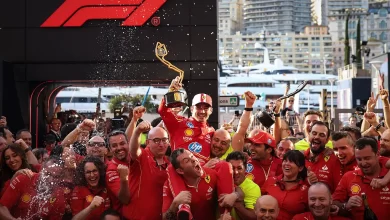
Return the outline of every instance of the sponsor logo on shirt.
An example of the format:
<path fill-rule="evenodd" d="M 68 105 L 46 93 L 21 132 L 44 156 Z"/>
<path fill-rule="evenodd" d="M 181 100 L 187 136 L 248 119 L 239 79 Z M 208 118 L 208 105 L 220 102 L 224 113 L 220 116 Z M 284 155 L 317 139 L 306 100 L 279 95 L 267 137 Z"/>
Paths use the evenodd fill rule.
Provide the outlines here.
<path fill-rule="evenodd" d="M 252 164 L 248 163 L 247 166 L 246 171 L 247 173 L 251 173 L 253 171 L 254 167 Z"/>
<path fill-rule="evenodd" d="M 27 203 L 29 203 L 31 200 L 31 195 L 30 195 L 26 193 L 24 194 L 23 194 L 21 198 L 22 202 Z"/>
<path fill-rule="evenodd" d="M 209 188 L 207 191 L 209 193 L 211 193 L 213 190 L 210 185 Z"/>
<path fill-rule="evenodd" d="M 322 170 L 327 171 L 328 169 L 328 168 L 325 164 L 322 168 Z"/>
<path fill-rule="evenodd" d="M 190 128 L 194 128 L 194 124 L 193 126 L 192 122 L 187 122 L 186 125 Z"/>
<path fill-rule="evenodd" d="M 188 147 L 189 150 L 196 153 L 200 153 L 202 150 L 202 145 L 197 142 L 193 142 L 189 144 Z"/>
<path fill-rule="evenodd" d="M 188 128 L 184 131 L 185 136 L 192 136 L 194 132 L 193 131 L 192 129 Z"/>
<path fill-rule="evenodd" d="M 250 173 L 246 175 L 246 178 L 252 180 L 253 182 L 254 178 L 254 175 L 251 173 Z"/>
<path fill-rule="evenodd" d="M 189 142 L 193 140 L 192 139 L 191 137 L 183 137 L 183 139 L 185 142 Z"/>
<path fill-rule="evenodd" d="M 86 201 L 89 203 L 91 203 L 93 199 L 93 196 L 92 195 L 88 195 L 87 197 L 86 195 Z"/>
<path fill-rule="evenodd" d="M 53 204 L 56 200 L 56 198 L 50 198 L 49 202 L 50 200 L 50 204 Z"/>
<path fill-rule="evenodd" d="M 386 192 L 390 190 L 389 189 L 387 186 L 385 187 L 381 189 Z"/>
<path fill-rule="evenodd" d="M 359 185 L 355 184 L 353 184 L 350 189 L 352 194 L 359 194 L 360 190 L 361 192 L 361 187 Z"/>

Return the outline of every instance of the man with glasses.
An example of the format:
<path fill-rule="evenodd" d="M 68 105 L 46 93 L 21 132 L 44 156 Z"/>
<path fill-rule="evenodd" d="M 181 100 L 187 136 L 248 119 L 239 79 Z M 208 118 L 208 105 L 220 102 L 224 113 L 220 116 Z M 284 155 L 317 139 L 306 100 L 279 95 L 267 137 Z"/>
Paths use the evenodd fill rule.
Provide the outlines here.
<path fill-rule="evenodd" d="M 156 127 L 152 128 L 149 122 L 144 120 L 136 128 L 130 140 L 130 157 L 131 155 L 129 182 L 131 202 L 127 205 L 123 205 L 122 214 L 126 219 L 161 219 L 162 202 L 163 202 L 161 194 L 162 194 L 164 184 L 168 177 L 166 169 L 169 163 L 168 159 L 165 155 L 169 145 L 168 133 L 162 127 Z M 140 138 L 141 134 L 147 132 L 148 132 L 145 149 L 141 148 Z"/>
<path fill-rule="evenodd" d="M 105 157 L 108 151 L 106 147 L 106 144 L 103 138 L 99 136 L 94 136 L 88 141 L 86 151 L 87 151 L 87 155 L 89 155 L 97 157 L 102 160 L 105 164 L 108 164 L 108 161 Z"/>
<path fill-rule="evenodd" d="M 389 170 L 380 164 L 380 157 L 378 154 L 378 148 L 377 141 L 371 138 L 364 137 L 356 141 L 354 148 L 355 156 L 359 169 L 357 170 L 347 172 L 342 178 L 333 195 L 334 204 L 338 205 L 340 209 L 339 213 L 348 216 L 352 215 L 352 219 L 363 219 L 364 213 L 364 205 L 361 196 L 362 192 L 366 194 L 370 208 L 376 215 L 378 219 L 390 219 L 390 211 L 389 213 L 390 205 L 390 184 L 388 183 L 385 185 L 378 188 L 370 185 L 372 180 L 376 178 L 383 178 Z"/>

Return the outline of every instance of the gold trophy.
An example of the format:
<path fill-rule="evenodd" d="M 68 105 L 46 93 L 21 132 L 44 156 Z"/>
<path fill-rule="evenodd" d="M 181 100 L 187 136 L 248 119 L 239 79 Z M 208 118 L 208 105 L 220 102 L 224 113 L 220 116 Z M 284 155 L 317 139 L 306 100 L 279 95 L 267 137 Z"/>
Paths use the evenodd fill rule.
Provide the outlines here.
<path fill-rule="evenodd" d="M 165 44 L 163 44 L 159 42 L 158 41 L 155 50 L 156 57 L 164 64 L 169 68 L 175 71 L 179 74 L 180 80 L 179 82 L 181 85 L 184 77 L 184 71 L 178 68 L 165 59 L 165 57 L 168 53 Z M 177 90 L 174 90 L 170 89 L 170 91 L 166 94 L 164 96 L 166 102 L 166 106 L 169 108 L 173 108 L 180 107 L 186 105 L 185 100 L 184 93 Z"/>

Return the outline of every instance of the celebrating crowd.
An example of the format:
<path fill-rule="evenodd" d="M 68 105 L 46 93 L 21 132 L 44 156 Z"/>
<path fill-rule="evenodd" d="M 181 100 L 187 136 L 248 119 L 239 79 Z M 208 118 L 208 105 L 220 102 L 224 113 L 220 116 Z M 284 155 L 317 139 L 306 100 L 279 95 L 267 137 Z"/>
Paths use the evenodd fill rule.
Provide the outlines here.
<path fill-rule="evenodd" d="M 224 124 L 217 131 L 206 122 L 213 111 L 211 96 L 202 93 L 195 95 L 190 104 L 191 118 L 179 115 L 180 109 L 166 107 L 166 100 L 162 100 L 158 110 L 161 117 L 151 122 L 141 119 L 146 110 L 143 106 L 134 107 L 129 122 L 125 129 L 112 131 L 107 134 L 98 131 L 99 120 L 84 119 L 80 124 L 70 123 L 63 125 L 57 117 L 50 120 L 50 128 L 40 148 L 32 149 L 31 134 L 27 129 L 16 132 L 16 140 L 7 126 L 6 118 L 2 117 L 0 123 L 0 220 L 27 219 L 31 220 L 42 219 L 58 220 L 62 219 L 149 220 L 173 219 L 188 220 L 224 220 L 279 219 L 284 220 L 335 219 L 350 219 L 363 220 L 368 206 L 379 220 L 390 220 L 390 107 L 387 90 L 381 90 L 377 97 L 370 96 L 361 127 L 351 126 L 344 127 L 339 131 L 331 131 L 319 111 L 306 111 L 298 128 L 291 129 L 292 123 L 290 110 L 283 109 L 281 101 L 273 101 L 271 111 L 275 124 L 269 129 L 254 125 L 253 105 L 257 97 L 249 91 L 245 93 L 245 108 L 235 129 L 231 124 Z M 380 123 L 374 110 L 379 96 L 384 106 L 384 123 Z M 170 90 L 181 90 L 180 78 L 176 78 L 171 83 Z"/>

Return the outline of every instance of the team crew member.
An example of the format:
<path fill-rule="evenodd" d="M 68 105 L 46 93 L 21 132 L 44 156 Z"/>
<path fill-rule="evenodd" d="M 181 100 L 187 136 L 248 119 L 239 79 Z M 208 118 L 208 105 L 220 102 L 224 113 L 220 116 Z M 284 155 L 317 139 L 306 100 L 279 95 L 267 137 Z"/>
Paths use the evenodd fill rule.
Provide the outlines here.
<path fill-rule="evenodd" d="M 346 220 L 348 219 L 340 216 L 331 216 L 332 202 L 332 198 L 329 189 L 326 184 L 319 182 L 310 186 L 308 193 L 308 201 L 310 212 L 302 213 L 294 216 L 293 220 L 313 220 L 317 219 L 332 220 Z"/>
<path fill-rule="evenodd" d="M 257 199 L 261 195 L 259 186 L 249 179 L 245 177 L 245 172 L 247 164 L 247 160 L 245 154 L 242 152 L 237 151 L 230 153 L 227 157 L 226 161 L 230 163 L 233 168 L 233 172 L 234 184 L 243 192 L 244 196 L 244 202 L 236 202 L 232 211 L 232 217 L 236 220 L 244 219 L 246 220 L 257 219 L 254 210 L 254 205 Z"/>
<path fill-rule="evenodd" d="M 343 176 L 333 195 L 334 203 L 339 206 L 340 210 L 347 214 L 352 215 L 352 219 L 358 220 L 363 219 L 364 211 L 364 206 L 362 201 L 361 194 L 364 193 L 367 195 L 368 202 L 371 209 L 375 213 L 379 220 L 385 220 L 390 219 L 390 204 L 389 200 L 390 190 L 389 192 L 390 185 L 389 183 L 379 188 L 373 188 L 370 184 L 372 179 L 377 178 L 383 178 L 388 170 L 380 164 L 379 160 L 377 143 L 374 139 L 368 138 L 360 138 L 355 144 L 355 156 L 360 169 L 348 172 Z"/>
<path fill-rule="evenodd" d="M 225 192 L 220 189 L 222 182 L 218 177 L 215 170 L 207 168 L 202 168 L 198 160 L 190 151 L 181 148 L 173 151 L 171 155 L 171 165 L 180 176 L 186 185 L 186 189 L 176 194 L 169 181 L 166 181 L 163 191 L 163 206 L 162 210 L 163 214 L 163 219 L 168 219 L 175 218 L 177 215 L 186 219 L 192 219 L 192 214 L 194 219 L 215 219 L 216 213 L 215 209 L 217 202 L 216 193 L 220 197 L 219 202 L 220 207 L 232 207 L 238 198 L 238 196 L 235 192 L 223 195 Z M 190 203 L 192 207 L 188 207 Z"/>
<path fill-rule="evenodd" d="M 283 174 L 277 177 L 270 177 L 264 184 L 262 191 L 265 195 L 266 194 L 273 196 L 278 202 L 280 210 L 279 215 L 277 219 L 283 220 L 286 219 L 291 219 L 295 215 L 307 211 L 307 197 L 308 185 L 306 185 L 307 170 L 305 166 L 305 161 L 304 157 L 301 152 L 294 150 L 288 152 L 284 155 L 282 164 L 283 170 Z"/>
<path fill-rule="evenodd" d="M 286 153 L 291 150 L 294 150 L 294 145 L 292 141 L 287 139 L 283 139 L 285 140 L 281 140 L 277 146 L 277 148 L 276 153 L 278 158 L 282 159 L 285 153 Z"/>
<path fill-rule="evenodd" d="M 127 134 L 121 131 L 114 131 L 109 134 L 108 139 L 109 145 L 111 150 L 113 154 L 113 159 L 108 163 L 107 167 L 106 176 L 106 180 L 107 186 L 114 209 L 121 212 L 122 204 L 127 204 L 130 202 L 129 175 L 130 158 L 129 151 L 129 144 Z M 128 135 L 132 135 L 133 126 L 143 115 L 146 109 L 142 106 L 138 106 L 133 109 L 133 114 L 131 122 L 127 130 L 126 130 Z"/>
<path fill-rule="evenodd" d="M 63 163 L 58 159 L 50 158 L 44 165 L 40 174 L 34 173 L 31 178 L 26 175 L 20 175 L 14 178 L 10 185 L 0 200 L 0 219 L 15 219 L 19 218 L 24 219 L 40 219 L 55 220 L 62 219 L 62 217 L 65 212 L 65 203 L 64 192 L 61 187 L 57 183 L 61 181 L 62 177 Z M 45 192 L 40 192 L 38 197 L 38 190 L 43 188 L 45 188 Z"/>
<path fill-rule="evenodd" d="M 150 128 L 152 127 L 148 121 L 142 121 L 136 128 L 133 135 L 130 140 L 130 150 L 131 160 L 129 181 L 131 201 L 128 205 L 123 205 L 122 214 L 126 219 L 139 220 L 147 220 L 162 219 L 162 215 L 161 213 L 163 201 L 161 194 L 163 190 L 163 186 L 167 179 L 167 174 L 166 169 L 169 163 L 169 159 L 165 156 L 169 143 L 168 133 L 161 127 Z M 141 134 L 148 131 L 149 131 L 145 149 L 141 148 L 139 140 Z"/>
<path fill-rule="evenodd" d="M 228 131 L 224 129 L 219 129 L 214 132 L 214 133 L 212 137 L 211 144 L 211 158 L 218 158 L 222 160 L 226 160 L 227 155 L 233 152 L 233 148 L 230 146 L 231 142 L 231 137 Z"/>
<path fill-rule="evenodd" d="M 73 216 L 73 220 L 93 220 L 98 219 L 103 212 L 107 209 L 111 207 L 111 202 L 108 195 L 107 190 L 105 186 L 105 165 L 100 158 L 92 156 L 88 156 L 77 166 L 76 177 L 77 186 L 73 190 L 71 197 L 71 207 Z"/>
<path fill-rule="evenodd" d="M 322 115 L 320 112 L 312 110 L 309 110 L 304 113 L 304 129 L 306 138 L 294 144 L 296 150 L 304 151 L 310 148 L 310 138 L 311 129 L 313 124 L 318 121 L 322 121 Z M 329 148 L 333 148 L 332 142 L 330 141 L 328 141 L 325 146 Z"/>
<path fill-rule="evenodd" d="M 311 130 L 309 136 L 310 144 L 310 148 L 305 151 L 304 153 L 306 160 L 306 166 L 311 173 L 315 174 L 315 176 L 309 175 L 308 179 L 311 184 L 318 181 L 326 183 L 332 192 L 334 191 L 338 184 L 341 177 L 341 167 L 337 157 L 334 154 L 333 150 L 324 146 L 328 141 L 330 136 L 329 129 L 323 122 L 317 121 L 312 124 Z"/>
<path fill-rule="evenodd" d="M 256 201 L 255 208 L 255 212 L 257 219 L 258 220 L 276 220 L 279 214 L 279 212 L 278 201 L 273 197 L 269 195 L 263 195 Z"/>
<path fill-rule="evenodd" d="M 247 178 L 252 180 L 262 189 L 263 184 L 269 177 L 278 176 L 282 173 L 282 160 L 276 157 L 275 153 L 275 149 L 276 145 L 274 137 L 268 133 L 264 131 L 256 129 L 252 131 L 247 139 L 245 139 L 245 142 L 250 143 L 249 149 L 251 153 L 251 157 L 248 162 L 246 171 L 247 173 Z"/>

